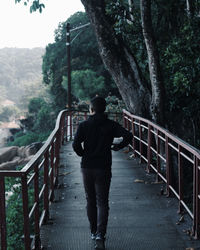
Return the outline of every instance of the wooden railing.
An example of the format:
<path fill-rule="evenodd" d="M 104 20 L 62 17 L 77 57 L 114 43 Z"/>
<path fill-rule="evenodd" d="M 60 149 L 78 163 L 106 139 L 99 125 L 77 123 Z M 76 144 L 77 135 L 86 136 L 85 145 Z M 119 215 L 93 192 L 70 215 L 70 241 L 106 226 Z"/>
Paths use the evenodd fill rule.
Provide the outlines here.
<path fill-rule="evenodd" d="M 83 112 L 77 111 L 70 111 L 65 110 L 60 112 L 57 119 L 55 128 L 43 146 L 25 166 L 19 171 L 0 170 L 0 210 L 1 250 L 7 250 L 7 240 L 9 241 L 7 234 L 7 218 L 6 213 L 9 202 L 9 198 L 7 202 L 6 199 L 5 178 L 10 177 L 20 179 L 19 183 L 20 191 L 19 199 L 22 199 L 23 227 L 24 235 L 20 236 L 24 241 L 24 249 L 28 250 L 33 249 L 41 249 L 40 231 L 42 224 L 48 220 L 49 216 L 49 204 L 53 201 L 55 188 L 58 183 L 59 169 L 59 157 L 61 145 L 66 141 L 72 140 L 74 134 L 80 121 L 87 119 L 88 115 L 87 111 Z M 122 113 L 109 113 L 109 117 L 117 121 L 122 121 Z"/>
<path fill-rule="evenodd" d="M 133 133 L 133 143 L 129 146 L 132 148 L 134 155 L 140 157 L 141 162 L 145 162 L 147 167 L 146 169 L 149 173 L 151 170 L 155 172 L 157 176 L 157 181 L 162 180 L 166 185 L 166 192 L 168 196 L 174 194 L 179 202 L 179 212 L 182 213 L 184 209 L 192 219 L 193 223 L 192 228 L 192 232 L 195 238 L 199 238 L 200 234 L 200 152 L 180 139 L 170 133 L 166 130 L 150 121 L 137 116 L 133 115 L 125 110 L 123 110 L 124 127 Z"/>

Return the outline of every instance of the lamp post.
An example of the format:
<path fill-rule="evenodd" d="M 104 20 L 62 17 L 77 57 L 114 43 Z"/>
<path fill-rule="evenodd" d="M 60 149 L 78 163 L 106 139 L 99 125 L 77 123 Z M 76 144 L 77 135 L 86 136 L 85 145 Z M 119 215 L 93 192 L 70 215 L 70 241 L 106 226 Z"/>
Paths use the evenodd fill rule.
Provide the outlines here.
<path fill-rule="evenodd" d="M 67 40 L 66 44 L 67 48 L 67 69 L 68 85 L 68 108 L 70 112 L 71 108 L 71 62 L 70 47 L 70 23 L 67 23 L 66 30 L 66 34 Z"/>
<path fill-rule="evenodd" d="M 71 105 L 72 101 L 71 94 L 71 61 L 70 48 L 73 41 L 79 36 L 82 31 L 81 31 L 74 37 L 72 41 L 70 41 L 70 32 L 76 31 L 86 27 L 90 25 L 90 23 L 85 24 L 70 30 L 70 23 L 67 23 L 66 28 L 66 38 L 67 54 L 67 70 L 68 86 L 68 110 L 71 111 Z"/>

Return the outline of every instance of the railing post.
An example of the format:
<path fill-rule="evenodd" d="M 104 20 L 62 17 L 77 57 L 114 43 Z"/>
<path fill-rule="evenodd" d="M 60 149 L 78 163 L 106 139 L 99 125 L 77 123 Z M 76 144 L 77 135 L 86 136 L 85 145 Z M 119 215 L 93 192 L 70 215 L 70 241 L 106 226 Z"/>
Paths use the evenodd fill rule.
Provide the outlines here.
<path fill-rule="evenodd" d="M 171 192 L 170 193 L 171 178 L 171 174 L 170 159 L 169 144 L 168 145 L 169 141 L 169 140 L 168 136 L 165 136 L 165 145 L 166 161 L 166 177 L 167 181 L 166 185 L 167 184 L 166 188 L 167 196 L 170 196 Z"/>
<path fill-rule="evenodd" d="M 148 141 L 147 156 L 148 161 L 147 164 L 147 169 L 146 169 L 149 174 L 150 170 L 151 166 L 150 167 L 152 160 L 152 153 L 151 149 L 152 141 L 152 134 L 151 132 L 152 126 L 148 124 Z"/>
<path fill-rule="evenodd" d="M 22 192 L 23 208 L 24 226 L 24 234 L 25 248 L 26 250 L 30 250 L 31 248 L 30 230 L 29 225 L 29 220 L 28 203 L 28 191 L 27 178 L 26 173 L 23 173 L 23 174 L 21 178 L 22 186 Z"/>
<path fill-rule="evenodd" d="M 55 152 L 54 141 L 51 145 L 50 156 L 50 165 L 51 169 L 50 182 L 51 194 L 50 201 L 53 201 L 54 199 L 54 170 L 55 172 L 54 163 L 54 156 Z"/>
<path fill-rule="evenodd" d="M 142 163 L 142 161 L 143 149 L 141 139 L 142 141 L 142 131 L 141 122 L 139 119 L 139 140 L 140 138 L 139 144 L 140 158 L 140 163 Z"/>
<path fill-rule="evenodd" d="M 6 250 L 7 248 L 7 243 L 6 236 L 7 238 L 6 227 L 6 212 L 5 195 L 5 181 L 4 176 L 0 176 L 0 207 L 0 222 L 1 238 L 1 250 Z"/>
<path fill-rule="evenodd" d="M 127 122 L 124 111 L 123 114 L 123 124 L 124 128 L 127 128 Z"/>
<path fill-rule="evenodd" d="M 160 140 L 159 136 L 160 134 L 158 129 L 157 132 L 157 165 L 156 163 L 157 170 L 157 174 L 156 179 L 157 183 L 160 179 L 159 180 L 160 166 L 160 155 L 159 157 L 160 153 Z"/>
<path fill-rule="evenodd" d="M 72 140 L 73 129 L 72 118 L 72 112 L 71 111 L 69 112 L 70 116 L 70 140 Z"/>
<path fill-rule="evenodd" d="M 134 120 L 135 119 L 131 118 L 132 131 L 133 137 L 132 145 L 133 147 L 133 151 L 134 157 L 136 157 L 135 148 L 135 129 Z"/>
<path fill-rule="evenodd" d="M 66 116 L 66 143 L 68 140 L 68 138 L 69 134 L 68 136 L 69 126 L 69 116 L 67 111 Z"/>
<path fill-rule="evenodd" d="M 65 131 L 64 132 L 65 128 L 65 118 L 64 114 L 61 118 L 60 128 L 61 130 L 61 145 L 65 144 L 64 143 L 64 139 Z"/>
<path fill-rule="evenodd" d="M 49 150 L 47 150 L 44 156 L 45 157 L 44 166 L 44 187 L 45 185 L 44 192 L 44 201 L 43 199 L 44 205 L 45 216 L 44 220 L 45 222 L 48 220 L 49 216 L 49 193 L 48 180 L 49 164 Z"/>
<path fill-rule="evenodd" d="M 193 212 L 194 216 L 193 223 L 193 230 L 194 236 L 197 240 L 198 239 L 200 238 L 200 203 L 200 183 L 199 185 L 200 179 L 200 159 L 198 159 L 195 155 L 194 174 L 194 181 L 195 179 L 194 186 L 194 191 L 193 208 Z"/>
<path fill-rule="evenodd" d="M 181 213 L 183 210 L 183 208 L 181 202 L 183 199 L 183 176 L 182 161 L 181 153 L 182 149 L 180 145 L 178 145 L 178 175 L 179 191 L 179 211 L 177 212 Z"/>
<path fill-rule="evenodd" d="M 34 167 L 34 171 L 35 175 L 34 180 L 34 201 L 36 205 L 35 212 L 34 211 L 35 221 L 35 250 L 37 249 L 41 249 L 40 231 L 40 227 L 39 224 L 40 220 L 39 209 L 39 174 L 38 165 L 37 163 Z"/>
<path fill-rule="evenodd" d="M 58 130 L 56 135 L 55 150 L 55 177 L 56 179 L 55 184 L 57 187 L 58 183 L 59 167 L 60 155 L 59 157 L 60 145 L 60 130 Z"/>

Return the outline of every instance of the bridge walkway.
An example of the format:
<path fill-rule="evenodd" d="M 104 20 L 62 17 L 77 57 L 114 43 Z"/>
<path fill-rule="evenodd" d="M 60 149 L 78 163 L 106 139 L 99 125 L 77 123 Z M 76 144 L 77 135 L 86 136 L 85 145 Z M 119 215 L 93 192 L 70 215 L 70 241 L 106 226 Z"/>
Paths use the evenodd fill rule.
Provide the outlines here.
<path fill-rule="evenodd" d="M 155 183 L 155 175 L 146 173 L 143 166 L 139 163 L 137 159 L 133 159 L 130 154 L 122 150 L 118 152 L 113 152 L 112 180 L 110 194 L 110 212 L 108 226 L 106 245 L 106 250 L 170 250 L 199 249 L 197 241 L 191 240 L 183 231 L 188 229 L 188 222 L 185 216 L 184 222 L 177 223 L 181 217 L 177 213 L 177 201 L 173 198 L 168 198 L 164 195 L 162 195 L 163 183 Z M 52 250 L 87 250 L 94 249 L 94 243 L 90 238 L 89 224 L 86 215 L 86 204 L 80 170 L 80 158 L 76 156 L 71 147 L 71 143 L 68 143 L 62 147 L 61 154 L 59 181 L 59 187 L 56 191 L 55 196 L 55 200 L 50 207 L 50 219 L 48 223 L 42 227 L 42 243 L 45 249 Z"/>

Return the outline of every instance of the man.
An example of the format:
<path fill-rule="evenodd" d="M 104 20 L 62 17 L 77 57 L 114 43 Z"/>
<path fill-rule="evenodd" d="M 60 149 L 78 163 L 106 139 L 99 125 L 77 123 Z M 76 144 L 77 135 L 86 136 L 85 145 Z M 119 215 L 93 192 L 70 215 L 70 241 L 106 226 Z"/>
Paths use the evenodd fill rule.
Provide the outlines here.
<path fill-rule="evenodd" d="M 74 151 L 80 156 L 82 157 L 81 163 L 81 167 L 87 202 L 87 213 L 90 224 L 91 234 L 91 238 L 95 240 L 95 249 L 105 249 L 105 245 L 104 243 L 107 226 L 109 209 L 109 203 L 108 201 L 111 178 L 111 168 L 112 160 L 111 149 L 117 151 L 128 145 L 132 140 L 133 135 L 117 123 L 108 119 L 104 112 L 106 108 L 106 102 L 104 98 L 97 96 L 91 100 L 91 104 L 90 109 L 91 115 L 88 120 L 81 123 L 78 128 L 74 139 L 73 146 Z M 113 139 L 116 137 L 121 137 L 124 139 L 118 144 L 113 144 Z"/>

